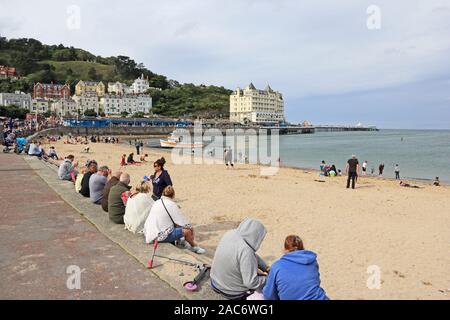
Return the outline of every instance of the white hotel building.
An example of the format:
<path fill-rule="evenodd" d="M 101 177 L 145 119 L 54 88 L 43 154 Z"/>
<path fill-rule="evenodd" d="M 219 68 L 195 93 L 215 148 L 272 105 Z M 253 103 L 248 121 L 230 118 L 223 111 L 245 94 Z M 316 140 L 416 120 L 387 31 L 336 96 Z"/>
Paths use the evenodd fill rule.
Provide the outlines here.
<path fill-rule="evenodd" d="M 271 124 L 280 123 L 285 121 L 284 110 L 284 101 L 281 93 L 275 91 L 268 85 L 265 90 L 257 90 L 252 83 L 243 90 L 238 87 L 236 91 L 230 96 L 230 121 L 245 124 L 249 123 L 260 124 Z"/>
<path fill-rule="evenodd" d="M 17 91 L 14 93 L 0 93 L 0 106 L 9 106 L 13 105 L 29 110 L 31 110 L 32 104 L 32 99 L 30 94 L 26 94 L 22 92 L 17 92 Z"/>
<path fill-rule="evenodd" d="M 123 112 L 127 112 L 129 114 L 133 114 L 137 112 L 149 113 L 152 107 L 152 97 L 149 95 L 115 95 L 107 94 L 100 99 L 100 106 L 103 110 L 107 116 L 112 115 L 119 115 Z"/>

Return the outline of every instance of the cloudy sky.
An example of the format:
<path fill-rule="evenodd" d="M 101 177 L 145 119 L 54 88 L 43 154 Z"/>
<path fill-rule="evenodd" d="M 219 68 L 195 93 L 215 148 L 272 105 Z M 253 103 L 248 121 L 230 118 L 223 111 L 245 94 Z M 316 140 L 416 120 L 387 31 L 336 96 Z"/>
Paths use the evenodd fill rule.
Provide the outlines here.
<path fill-rule="evenodd" d="M 333 0 L 221 0 L 152 0 L 46 1 L 0 0 L 0 35 L 8 37 L 32 37 L 48 44 L 73 45 L 103 56 L 127 55 L 154 71 L 182 82 L 222 85 L 229 88 L 244 87 L 251 81 L 258 87 L 263 88 L 268 84 L 284 94 L 288 121 L 297 122 L 307 119 L 315 123 L 356 124 L 360 122 L 386 128 L 450 128 L 450 0 Z"/>

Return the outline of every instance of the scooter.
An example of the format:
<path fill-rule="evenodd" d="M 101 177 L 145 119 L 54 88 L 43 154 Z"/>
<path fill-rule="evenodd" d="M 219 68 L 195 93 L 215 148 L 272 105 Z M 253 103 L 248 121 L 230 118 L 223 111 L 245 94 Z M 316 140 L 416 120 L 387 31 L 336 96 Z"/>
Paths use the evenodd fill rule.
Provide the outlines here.
<path fill-rule="evenodd" d="M 151 269 L 153 268 L 153 262 L 155 257 L 157 257 L 165 259 L 189 266 L 192 266 L 199 270 L 199 272 L 193 281 L 189 281 L 183 284 L 183 287 L 188 291 L 193 292 L 197 290 L 199 284 L 205 277 L 209 273 L 211 266 L 207 264 L 203 264 L 195 263 L 189 261 L 178 259 L 173 258 L 155 254 L 159 243 L 155 240 L 153 244 L 153 250 L 152 255 L 148 263 L 148 268 Z"/>

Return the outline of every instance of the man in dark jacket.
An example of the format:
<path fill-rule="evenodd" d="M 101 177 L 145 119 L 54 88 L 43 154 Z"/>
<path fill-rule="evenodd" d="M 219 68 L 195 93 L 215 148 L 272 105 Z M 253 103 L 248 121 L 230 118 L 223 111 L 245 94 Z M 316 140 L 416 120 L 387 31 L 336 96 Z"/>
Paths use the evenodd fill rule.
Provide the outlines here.
<path fill-rule="evenodd" d="M 84 174 L 81 184 L 81 188 L 80 193 L 81 194 L 85 197 L 90 197 L 90 192 L 89 183 L 90 177 L 98 171 L 98 165 L 96 161 L 94 160 L 90 160 L 87 164 L 88 172 Z"/>
<path fill-rule="evenodd" d="M 106 184 L 104 189 L 103 192 L 103 196 L 101 201 L 102 209 L 106 212 L 108 212 L 108 198 L 110 191 L 110 189 L 118 183 L 121 175 L 122 174 L 119 170 L 118 172 L 116 172 Z"/>
<path fill-rule="evenodd" d="M 129 191 L 132 188 L 129 185 L 130 181 L 130 177 L 128 173 L 122 173 L 120 177 L 120 181 L 110 189 L 108 200 L 108 207 L 109 219 L 113 222 L 117 224 L 124 224 L 123 217 L 125 213 L 125 204 L 122 198 L 122 194 Z"/>

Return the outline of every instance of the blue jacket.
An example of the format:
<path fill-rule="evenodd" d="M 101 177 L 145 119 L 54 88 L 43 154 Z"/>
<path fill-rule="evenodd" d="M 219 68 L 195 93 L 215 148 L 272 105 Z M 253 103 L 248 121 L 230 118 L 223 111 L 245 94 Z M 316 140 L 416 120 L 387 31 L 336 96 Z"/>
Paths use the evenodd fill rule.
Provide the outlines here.
<path fill-rule="evenodd" d="M 329 300 L 325 292 L 320 286 L 320 280 L 319 267 L 316 259 L 317 255 L 313 252 L 305 250 L 291 252 L 286 254 L 272 265 L 263 293 L 266 300 Z"/>

